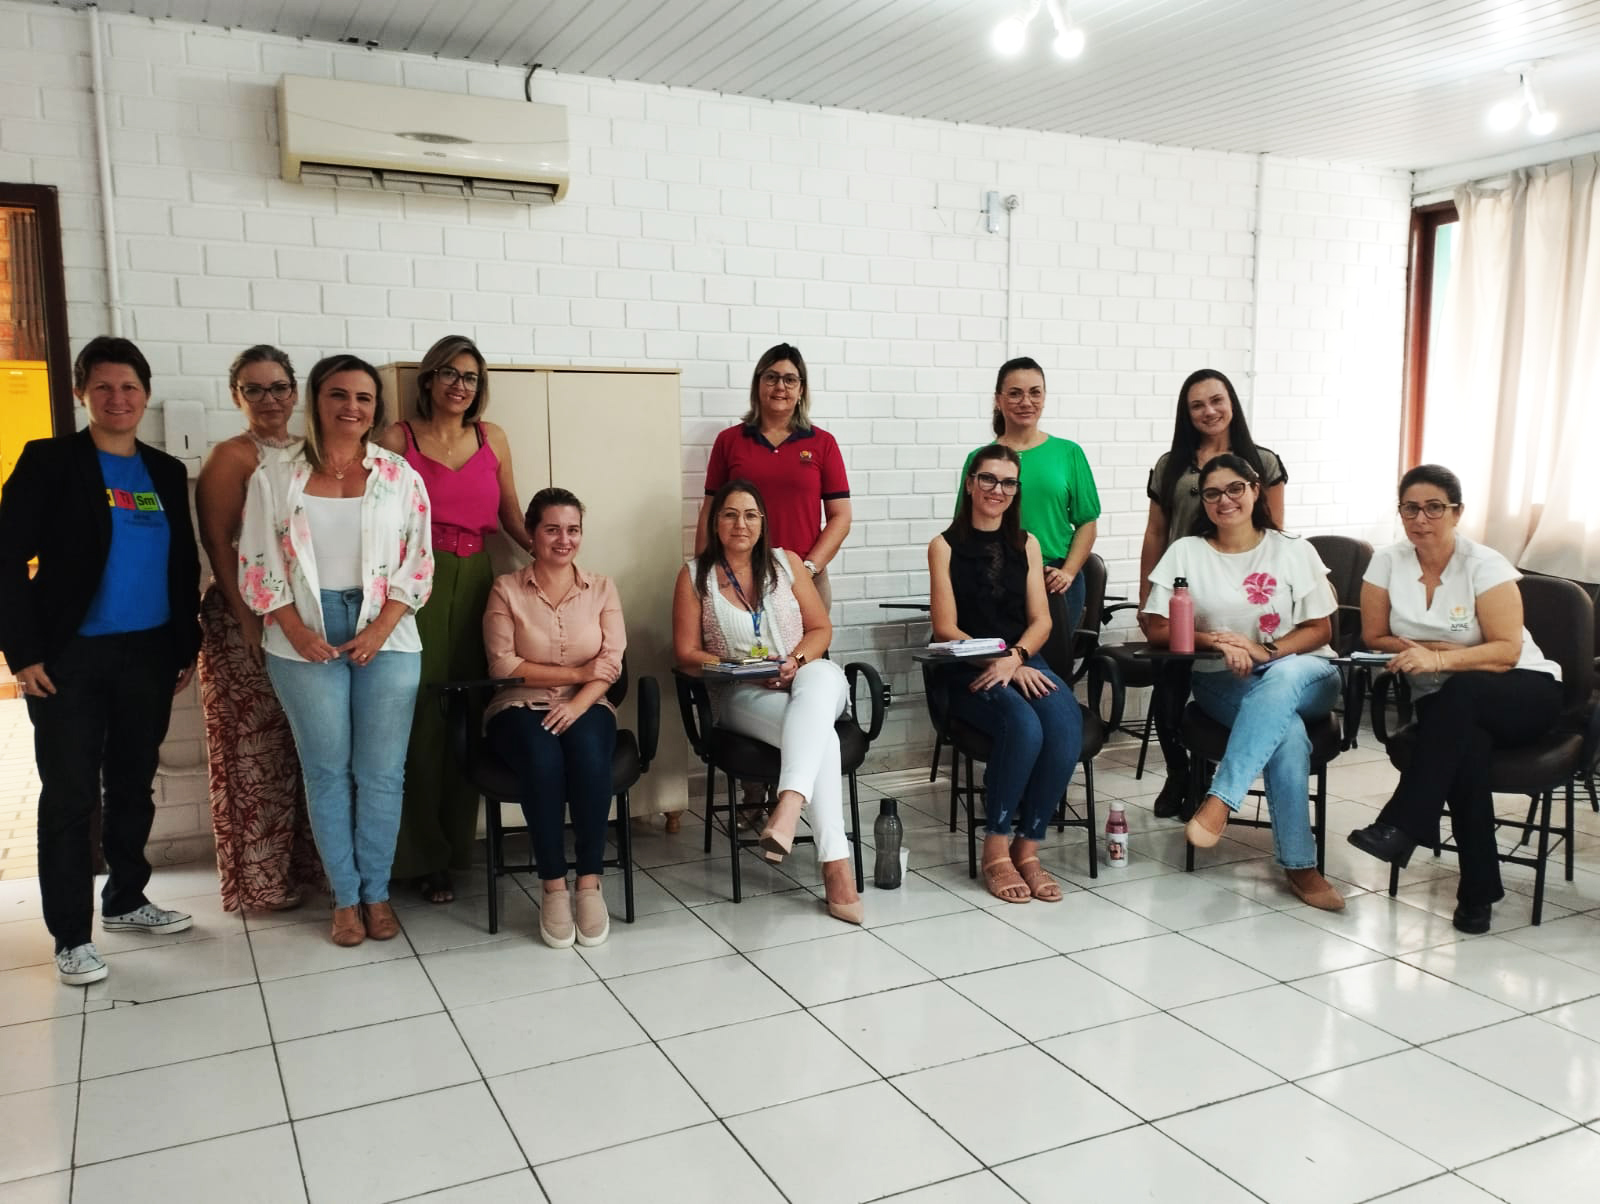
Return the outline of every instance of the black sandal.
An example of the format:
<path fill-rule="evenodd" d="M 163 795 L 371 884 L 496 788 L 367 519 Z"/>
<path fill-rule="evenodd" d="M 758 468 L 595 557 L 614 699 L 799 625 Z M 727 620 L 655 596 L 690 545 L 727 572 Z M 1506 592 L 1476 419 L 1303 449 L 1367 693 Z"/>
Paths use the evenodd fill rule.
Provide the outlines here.
<path fill-rule="evenodd" d="M 417 888 L 422 898 L 427 902 L 438 905 L 446 904 L 454 901 L 453 882 L 447 871 L 441 871 L 433 874 L 424 875 L 417 880 Z"/>

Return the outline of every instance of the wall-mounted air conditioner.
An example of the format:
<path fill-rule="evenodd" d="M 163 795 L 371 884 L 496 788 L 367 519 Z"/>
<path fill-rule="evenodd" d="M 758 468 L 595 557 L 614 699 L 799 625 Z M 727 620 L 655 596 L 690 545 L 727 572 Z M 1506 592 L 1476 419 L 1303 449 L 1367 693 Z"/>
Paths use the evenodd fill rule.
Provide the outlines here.
<path fill-rule="evenodd" d="M 569 146 L 566 108 L 559 106 L 299 76 L 283 76 L 278 92 L 282 178 L 304 184 L 550 204 L 563 198 L 569 185 Z"/>

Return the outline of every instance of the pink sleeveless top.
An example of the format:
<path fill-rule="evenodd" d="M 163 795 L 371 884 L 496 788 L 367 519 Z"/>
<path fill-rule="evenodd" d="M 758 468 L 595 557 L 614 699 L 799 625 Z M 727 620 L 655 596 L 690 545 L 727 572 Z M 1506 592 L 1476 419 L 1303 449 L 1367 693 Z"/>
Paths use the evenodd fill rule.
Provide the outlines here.
<path fill-rule="evenodd" d="M 475 424 L 480 445 L 471 457 L 456 471 L 423 454 L 417 444 L 409 422 L 402 422 L 406 441 L 405 460 L 421 475 L 432 505 L 434 548 L 452 551 L 462 535 L 478 536 L 477 547 L 481 547 L 481 538 L 499 528 L 500 489 L 498 479 L 499 460 L 484 434 L 481 424 Z"/>

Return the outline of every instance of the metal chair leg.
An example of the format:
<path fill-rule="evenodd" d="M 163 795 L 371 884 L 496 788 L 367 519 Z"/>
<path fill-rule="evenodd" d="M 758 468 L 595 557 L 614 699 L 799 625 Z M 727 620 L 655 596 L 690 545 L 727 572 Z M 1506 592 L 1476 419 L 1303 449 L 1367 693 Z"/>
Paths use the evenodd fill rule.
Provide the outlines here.
<path fill-rule="evenodd" d="M 618 856 L 624 888 L 625 922 L 632 924 L 635 919 L 635 905 L 633 871 L 631 822 L 629 792 L 624 790 L 616 798 L 618 833 Z"/>
<path fill-rule="evenodd" d="M 1096 823 L 1094 772 L 1093 760 L 1085 759 L 1082 764 L 1086 797 L 1085 810 L 1089 857 L 1089 871 L 1092 881 L 1098 877 L 1098 837 Z"/>
<path fill-rule="evenodd" d="M 1535 871 L 1535 890 L 1532 914 L 1532 924 L 1537 927 L 1541 922 L 1551 817 L 1554 789 L 1543 792 L 1539 828 L 1539 838 Z"/>
<path fill-rule="evenodd" d="M 716 768 L 708 763 L 706 767 L 707 776 L 706 783 L 706 798 L 704 810 L 704 819 L 703 850 L 707 855 L 711 852 L 713 828 Z"/>
<path fill-rule="evenodd" d="M 742 889 L 740 855 L 741 851 L 737 820 L 735 797 L 736 785 L 732 775 L 727 773 L 727 824 L 730 843 L 733 902 L 738 903 L 742 901 Z"/>
<path fill-rule="evenodd" d="M 497 934 L 499 926 L 499 888 L 498 881 L 502 859 L 501 839 L 502 835 L 498 800 L 485 799 L 486 856 L 488 883 L 488 929 L 491 935 Z"/>
<path fill-rule="evenodd" d="M 1153 707 L 1147 711 L 1141 742 L 1140 751 L 1136 767 L 1136 780 L 1141 779 L 1145 768 L 1147 755 L 1152 732 L 1154 711 Z"/>
<path fill-rule="evenodd" d="M 857 892 L 864 891 L 864 872 L 861 833 L 861 826 L 857 779 L 853 772 L 848 776 L 852 825 L 852 838 L 856 884 Z"/>
<path fill-rule="evenodd" d="M 943 747 L 943 734 L 936 734 L 936 741 L 930 763 L 929 782 L 932 783 L 936 781 Z"/>
<path fill-rule="evenodd" d="M 958 770 L 958 751 L 952 743 L 951 750 L 951 790 L 949 824 L 949 830 L 953 833 L 958 830 L 957 802 L 959 777 Z"/>
<path fill-rule="evenodd" d="M 969 878 L 978 878 L 978 866 L 976 832 L 976 818 L 973 761 L 971 757 L 965 757 L 965 766 L 966 788 L 964 800 L 967 824 L 967 839 L 969 855 Z"/>

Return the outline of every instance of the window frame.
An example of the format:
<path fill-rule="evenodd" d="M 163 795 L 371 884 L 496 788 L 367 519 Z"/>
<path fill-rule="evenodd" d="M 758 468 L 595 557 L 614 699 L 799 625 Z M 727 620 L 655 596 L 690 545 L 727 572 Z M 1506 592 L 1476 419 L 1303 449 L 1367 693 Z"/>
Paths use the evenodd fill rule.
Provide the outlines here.
<path fill-rule="evenodd" d="M 33 210 L 37 223 L 45 312 L 45 346 L 50 391 L 52 428 L 56 435 L 69 434 L 75 429 L 72 384 L 73 362 L 70 347 L 58 191 L 54 186 L 0 182 L 0 207 Z"/>
<path fill-rule="evenodd" d="M 1400 474 L 1420 462 L 1427 397 L 1427 380 L 1434 298 L 1433 289 L 1437 235 L 1440 227 L 1460 221 L 1454 201 L 1448 200 L 1414 207 L 1412 211 L 1409 242 L 1402 410 L 1399 446 Z"/>

